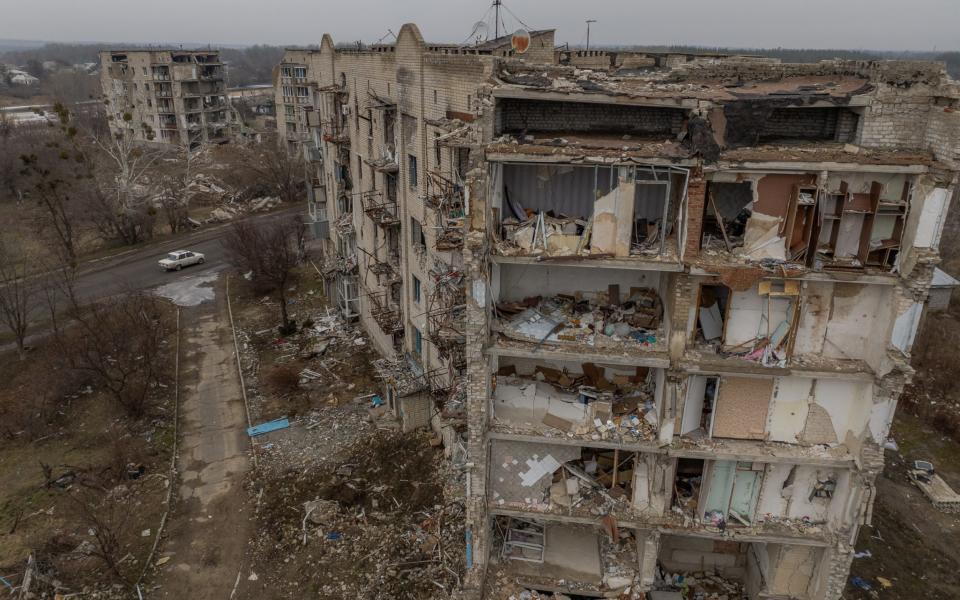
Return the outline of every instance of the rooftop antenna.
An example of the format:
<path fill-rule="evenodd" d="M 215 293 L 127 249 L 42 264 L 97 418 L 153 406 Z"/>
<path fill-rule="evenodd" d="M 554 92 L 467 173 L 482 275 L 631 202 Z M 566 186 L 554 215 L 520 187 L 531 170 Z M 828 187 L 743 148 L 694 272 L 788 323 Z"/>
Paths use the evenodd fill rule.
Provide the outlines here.
<path fill-rule="evenodd" d="M 589 51 L 590 45 L 590 28 L 591 24 L 597 22 L 595 19 L 587 19 L 586 22 L 587 29 L 586 36 L 586 50 Z"/>
<path fill-rule="evenodd" d="M 493 0 L 493 6 L 495 10 L 495 14 L 494 18 L 495 22 L 495 35 L 494 39 L 499 39 L 500 7 L 502 3 L 502 0 Z"/>
<path fill-rule="evenodd" d="M 486 40 L 489 36 L 489 25 L 484 21 L 478 21 L 473 26 L 472 31 L 468 39 L 473 37 L 478 45 L 481 40 Z"/>

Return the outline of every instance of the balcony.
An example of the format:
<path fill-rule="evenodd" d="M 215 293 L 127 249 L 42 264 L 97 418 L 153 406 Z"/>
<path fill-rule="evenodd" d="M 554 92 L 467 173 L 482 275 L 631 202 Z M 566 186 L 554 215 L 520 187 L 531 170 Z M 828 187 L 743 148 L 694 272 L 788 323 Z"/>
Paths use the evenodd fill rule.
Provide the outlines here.
<path fill-rule="evenodd" d="M 199 79 L 205 81 L 218 81 L 223 79 L 223 74 L 222 70 L 218 69 L 210 70 L 203 69 L 199 74 Z"/>
<path fill-rule="evenodd" d="M 365 294 L 371 307 L 370 314 L 374 320 L 385 334 L 391 335 L 403 329 L 403 325 L 402 321 L 400 308 L 395 304 L 388 291 L 384 290 L 375 292 L 367 291 Z"/>
<path fill-rule="evenodd" d="M 203 109 L 206 110 L 216 110 L 224 108 L 230 105 L 224 97 L 217 97 L 215 98 L 205 98 L 202 103 Z"/>
<path fill-rule="evenodd" d="M 448 361 L 452 369 L 462 369 L 466 364 L 464 349 L 465 337 L 465 319 L 466 309 L 463 276 L 462 272 L 449 268 L 431 270 L 434 286 L 428 299 L 427 326 L 427 337 L 437 349 L 441 358 Z"/>
<path fill-rule="evenodd" d="M 398 214 L 398 207 L 396 202 L 384 200 L 382 192 L 376 191 L 372 192 L 366 192 L 360 196 L 364 212 L 376 225 L 385 228 L 395 227 L 400 225 L 400 220 Z"/>
<path fill-rule="evenodd" d="M 339 275 L 345 275 L 356 274 L 358 267 L 357 254 L 342 255 L 344 254 L 339 254 L 326 255 L 320 269 L 325 279 L 332 279 Z"/>
<path fill-rule="evenodd" d="M 342 236 L 348 236 L 355 233 L 355 229 L 353 221 L 353 215 L 350 213 L 344 213 L 334 223 L 334 229 Z"/>
<path fill-rule="evenodd" d="M 387 149 L 382 157 L 376 160 L 370 161 L 364 161 L 378 172 L 385 173 L 396 173 L 400 170 L 394 153 L 391 149 Z"/>
<path fill-rule="evenodd" d="M 306 132 L 298 131 L 287 129 L 285 135 L 286 139 L 290 141 L 303 142 L 309 141 L 309 134 Z"/>
<path fill-rule="evenodd" d="M 379 379 L 391 386 L 398 396 L 402 397 L 410 395 L 429 389 L 429 384 L 422 368 L 413 357 L 407 353 L 395 359 L 379 359 L 371 361 Z"/>
<path fill-rule="evenodd" d="M 438 252 L 456 251 L 462 249 L 463 245 L 464 210 L 463 195 L 463 186 L 453 182 L 433 172 L 429 172 L 427 193 L 424 199 L 425 205 L 434 211 L 437 225 L 436 234 L 434 238 L 435 248 Z"/>

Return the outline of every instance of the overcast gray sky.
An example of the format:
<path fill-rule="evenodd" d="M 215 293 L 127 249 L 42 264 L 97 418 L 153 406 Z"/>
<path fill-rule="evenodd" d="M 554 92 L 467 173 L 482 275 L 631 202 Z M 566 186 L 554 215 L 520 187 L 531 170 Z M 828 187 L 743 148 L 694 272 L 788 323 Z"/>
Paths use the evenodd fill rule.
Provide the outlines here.
<path fill-rule="evenodd" d="M 504 0 L 506 7 L 532 28 L 557 27 L 557 43 L 583 44 L 586 18 L 597 19 L 591 31 L 591 44 L 687 44 L 753 47 L 813 47 L 818 48 L 960 50 L 960 0 L 655 0 Z M 219 0 L 0 0 L 0 38 L 116 42 L 197 42 L 219 44 L 267 43 L 293 45 L 317 43 L 323 32 L 332 32 L 335 42 L 374 41 L 406 22 L 417 22 L 427 41 L 462 42 L 490 5 L 489 0 Z M 504 10 L 507 29 L 513 29 L 519 23 Z"/>

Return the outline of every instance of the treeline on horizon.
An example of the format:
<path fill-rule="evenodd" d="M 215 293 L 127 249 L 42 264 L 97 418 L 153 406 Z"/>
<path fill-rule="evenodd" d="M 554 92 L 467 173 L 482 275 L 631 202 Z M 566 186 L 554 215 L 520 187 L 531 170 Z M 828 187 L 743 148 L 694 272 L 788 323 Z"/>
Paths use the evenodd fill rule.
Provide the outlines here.
<path fill-rule="evenodd" d="M 596 46 L 595 49 L 634 51 L 690 53 L 705 52 L 755 55 L 779 59 L 789 63 L 812 62 L 836 58 L 859 60 L 890 60 L 894 59 L 943 61 L 952 77 L 960 80 L 960 51 L 937 52 L 933 51 L 890 51 L 876 50 L 793 48 L 743 48 L 688 45 L 627 45 L 623 46 Z M 272 68 L 279 63 L 283 55 L 284 47 L 259 44 L 241 48 L 233 47 L 220 47 L 221 56 L 228 65 L 229 86 L 242 86 L 254 84 L 271 83 Z M 46 61 L 53 61 L 65 65 L 98 61 L 100 49 L 146 49 L 162 47 L 157 45 L 111 44 L 81 44 L 49 43 L 40 47 L 15 50 L 0 53 L 0 62 L 21 65 L 36 65 Z M 205 48 L 218 46 L 184 46 L 184 49 Z"/>

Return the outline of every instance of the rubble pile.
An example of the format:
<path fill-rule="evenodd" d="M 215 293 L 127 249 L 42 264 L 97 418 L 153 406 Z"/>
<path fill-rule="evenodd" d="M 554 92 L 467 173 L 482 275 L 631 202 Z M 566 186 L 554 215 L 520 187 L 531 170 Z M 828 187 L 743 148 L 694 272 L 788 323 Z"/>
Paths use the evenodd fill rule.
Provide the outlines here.
<path fill-rule="evenodd" d="M 543 344 L 576 344 L 594 347 L 610 347 L 623 346 L 652 348 L 661 336 L 659 331 L 663 310 L 659 296 L 655 290 L 648 288 L 633 288 L 625 301 L 621 302 L 619 298 L 610 298 L 607 292 L 577 294 L 526 298 L 518 302 L 502 302 L 497 304 L 496 309 L 501 318 L 497 324 L 502 335 L 515 340 Z"/>
<path fill-rule="evenodd" d="M 679 591 L 686 598 L 698 600 L 739 600 L 746 597 L 742 585 L 737 582 L 726 579 L 716 574 L 704 572 L 682 574 L 678 573 L 673 574 L 665 573 L 655 581 L 654 587 L 659 590 L 672 591 Z"/>
<path fill-rule="evenodd" d="M 280 197 L 260 197 L 244 202 L 230 200 L 213 210 L 205 221 L 207 223 L 226 222 L 249 213 L 256 212 L 264 212 L 273 209 L 281 203 Z"/>
<path fill-rule="evenodd" d="M 464 505 L 441 450 L 433 447 L 428 433 L 377 432 L 364 437 L 341 452 L 325 452 L 316 464 L 305 467 L 298 465 L 277 471 L 271 468 L 265 476 L 256 516 L 262 533 L 253 541 L 254 564 L 258 565 L 258 580 L 280 597 L 301 598 L 305 592 L 316 598 L 437 598 L 448 599 L 463 577 L 464 553 Z"/>
<path fill-rule="evenodd" d="M 298 394 L 312 400 L 310 407 L 322 401 L 325 406 L 339 406 L 365 394 L 374 387 L 368 368 L 372 355 L 363 331 L 345 322 L 338 313 L 329 308 L 319 309 L 300 308 L 295 316 L 300 319 L 303 326 L 298 332 L 288 336 L 278 336 L 275 326 L 255 329 L 258 325 L 249 326 L 239 333 L 244 374 L 252 418 L 259 421 L 266 413 L 277 412 L 266 407 L 267 400 L 261 379 L 265 370 L 279 366 L 295 368 L 299 374 Z M 288 403 L 286 411 L 297 409 Z M 263 299 L 265 304 L 273 303 L 270 299 Z M 309 301 L 304 298 L 302 304 L 306 305 Z M 268 319 L 263 325 L 274 322 Z M 291 400 L 281 398 L 272 400 Z"/>

